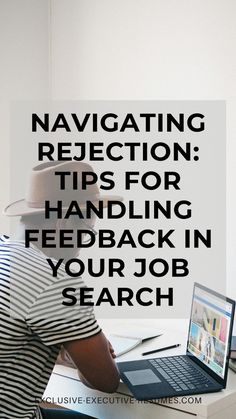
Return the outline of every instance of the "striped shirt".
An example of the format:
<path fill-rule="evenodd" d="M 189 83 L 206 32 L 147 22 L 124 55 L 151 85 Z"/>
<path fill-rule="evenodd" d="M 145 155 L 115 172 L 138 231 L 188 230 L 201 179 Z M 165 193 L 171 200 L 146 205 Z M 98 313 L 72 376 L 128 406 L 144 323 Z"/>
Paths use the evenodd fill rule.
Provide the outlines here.
<path fill-rule="evenodd" d="M 53 277 L 51 269 L 44 254 L 34 247 L 25 248 L 24 241 L 12 241 L 3 235 L 0 239 L 0 419 L 41 419 L 41 414 L 38 406 L 41 400 L 63 342 L 90 337 L 100 332 L 100 328 L 96 322 L 92 308 L 83 308 L 78 305 L 68 307 L 62 304 L 63 299 L 62 292 L 65 287 L 72 287 L 78 290 L 78 301 L 79 299 L 79 289 L 86 286 L 80 278 L 72 278 L 65 274 L 64 265 L 59 268 L 57 277 Z"/>

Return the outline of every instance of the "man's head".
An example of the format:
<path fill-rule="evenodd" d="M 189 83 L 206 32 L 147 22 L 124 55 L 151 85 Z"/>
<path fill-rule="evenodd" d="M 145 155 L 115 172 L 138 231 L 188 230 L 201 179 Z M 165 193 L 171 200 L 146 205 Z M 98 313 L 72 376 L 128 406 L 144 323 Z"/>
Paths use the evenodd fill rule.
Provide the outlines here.
<path fill-rule="evenodd" d="M 48 257 L 61 258 L 66 259 L 75 257 L 79 254 L 79 250 L 76 244 L 76 234 L 77 230 L 92 230 L 95 223 L 95 216 L 87 220 L 85 216 L 87 203 L 90 202 L 97 207 L 102 200 L 104 209 L 107 205 L 108 201 L 122 201 L 122 197 L 118 196 L 114 196 L 100 195 L 99 185 L 98 187 L 99 177 L 90 165 L 84 162 L 72 161 L 66 162 L 54 161 L 41 164 L 33 168 L 30 176 L 26 198 L 12 203 L 5 208 L 4 214 L 10 216 L 21 216 L 20 229 L 22 238 L 25 229 L 31 229 L 39 230 L 39 235 L 44 230 L 53 230 L 55 233 L 55 239 L 56 247 L 46 249 L 42 247 L 42 239 L 39 247 Z M 69 230 L 73 237 L 70 242 L 74 244 L 74 248 L 60 248 L 60 230 Z M 63 214 L 68 210 L 72 201 L 74 201 L 78 204 L 80 211 L 80 216 L 76 215 L 70 215 L 69 218 L 61 217 L 59 206 Z M 46 201 L 52 209 L 50 212 L 50 217 L 46 218 L 45 210 L 46 206 Z"/>
<path fill-rule="evenodd" d="M 86 231 L 89 231 L 96 235 L 96 231 L 94 229 L 95 222 L 96 220 L 94 215 L 91 219 L 86 219 L 83 213 L 83 218 L 73 215 L 66 219 L 67 218 L 58 219 L 55 214 L 49 219 L 45 219 L 44 213 L 39 213 L 37 214 L 23 215 L 20 220 L 21 235 L 25 234 L 25 230 L 33 230 L 37 231 L 37 242 L 34 243 L 47 257 L 58 259 L 62 258 L 65 262 L 70 259 L 78 256 L 80 250 L 77 246 L 77 230 L 83 230 L 83 242 L 86 241 Z M 55 247 L 48 248 L 43 246 L 42 241 L 42 231 L 47 231 L 53 238 L 52 242 Z M 60 235 L 62 230 L 66 230 L 66 235 L 68 232 L 68 242 L 71 247 L 61 247 L 60 242 Z"/>
<path fill-rule="evenodd" d="M 51 207 L 56 207 L 60 200 L 61 206 L 65 211 L 69 207 L 72 201 L 77 201 L 81 211 L 85 210 L 87 201 L 91 201 L 94 205 L 98 205 L 99 200 L 103 202 L 103 207 L 107 207 L 107 202 L 113 200 L 122 202 L 123 198 L 119 196 L 101 195 L 99 187 L 100 178 L 89 164 L 82 162 L 72 161 L 66 162 L 54 161 L 40 164 L 32 169 L 27 189 L 26 198 L 13 202 L 4 209 L 4 214 L 8 216 L 20 216 L 37 214 L 41 212 L 45 212 L 45 203 L 49 202 Z"/>

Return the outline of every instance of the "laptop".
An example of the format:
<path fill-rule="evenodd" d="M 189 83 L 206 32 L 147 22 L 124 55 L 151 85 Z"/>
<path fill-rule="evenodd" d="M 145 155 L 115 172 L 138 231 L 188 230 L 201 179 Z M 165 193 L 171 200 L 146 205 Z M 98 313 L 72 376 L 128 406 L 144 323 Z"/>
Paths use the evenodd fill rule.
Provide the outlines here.
<path fill-rule="evenodd" d="M 182 396 L 193 394 L 216 392 L 226 387 L 230 349 L 235 307 L 235 302 L 208 288 L 196 282 L 194 286 L 186 352 L 185 355 L 156 358 L 141 360 L 122 362 L 117 363 L 120 373 L 122 381 L 126 383 L 131 392 L 137 400 L 143 400 L 156 399 L 165 397 Z"/>

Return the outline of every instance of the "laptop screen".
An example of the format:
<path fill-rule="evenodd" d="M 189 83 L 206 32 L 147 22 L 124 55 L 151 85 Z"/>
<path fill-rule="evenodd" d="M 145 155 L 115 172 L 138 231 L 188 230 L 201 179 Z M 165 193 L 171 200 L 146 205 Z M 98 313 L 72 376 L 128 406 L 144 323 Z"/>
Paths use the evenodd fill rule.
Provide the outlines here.
<path fill-rule="evenodd" d="M 225 368 L 226 368 L 230 329 L 231 323 L 231 317 L 233 314 L 233 305 L 224 298 L 200 287 L 198 287 L 196 283 L 194 292 L 190 322 L 190 325 L 187 350 L 196 357 L 208 367 L 222 378 L 224 378 Z"/>

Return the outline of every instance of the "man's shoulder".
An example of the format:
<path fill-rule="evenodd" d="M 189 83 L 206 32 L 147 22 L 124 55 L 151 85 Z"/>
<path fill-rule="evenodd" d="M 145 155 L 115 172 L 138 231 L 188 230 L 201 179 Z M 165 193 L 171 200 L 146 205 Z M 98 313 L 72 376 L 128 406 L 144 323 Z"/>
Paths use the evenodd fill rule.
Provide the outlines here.
<path fill-rule="evenodd" d="M 48 261 L 48 257 L 34 246 L 26 247 L 24 241 L 14 240 L 16 241 L 10 239 L 6 236 L 0 236 L 0 263 L 3 262 L 8 263 L 10 268 L 15 271 L 16 270 L 26 269 L 27 271 L 32 273 L 36 277 L 51 279 L 52 280 L 53 276 L 52 269 Z M 61 265 L 57 273 L 57 278 L 61 278 L 65 276 L 65 272 L 64 265 Z M 55 259 L 54 261 L 55 265 L 57 262 Z"/>

